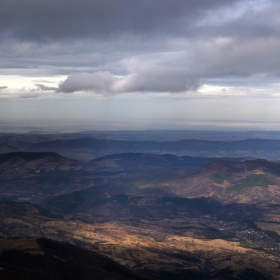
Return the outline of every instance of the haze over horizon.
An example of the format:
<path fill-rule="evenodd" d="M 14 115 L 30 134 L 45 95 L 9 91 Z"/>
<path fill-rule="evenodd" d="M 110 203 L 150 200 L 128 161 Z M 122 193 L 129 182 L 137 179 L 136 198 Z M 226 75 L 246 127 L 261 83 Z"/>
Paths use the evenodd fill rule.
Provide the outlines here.
<path fill-rule="evenodd" d="M 143 0 L 139 1 L 121 0 L 114 1 L 104 0 L 59 1 L 27 0 L 18 1 L 10 0 L 0 0 L 0 131 L 16 131 L 20 128 L 39 128 L 65 131 L 89 129 L 98 130 L 107 130 L 130 129 L 134 130 L 155 129 L 248 130 L 280 130 L 280 85 L 279 81 L 280 65 L 280 41 L 279 24 L 280 2 L 275 0 L 199 0 L 195 1 L 183 0 Z"/>

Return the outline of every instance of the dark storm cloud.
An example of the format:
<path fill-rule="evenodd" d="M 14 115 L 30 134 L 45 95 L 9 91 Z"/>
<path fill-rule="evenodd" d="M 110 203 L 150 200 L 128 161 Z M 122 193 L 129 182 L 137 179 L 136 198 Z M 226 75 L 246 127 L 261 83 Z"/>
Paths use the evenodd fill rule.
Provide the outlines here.
<path fill-rule="evenodd" d="M 64 38 L 81 38 L 85 37 L 98 38 L 108 38 L 108 36 L 117 36 L 121 34 L 156 35 L 154 34 L 185 34 L 188 30 L 188 26 L 195 17 L 201 12 L 237 2 L 236 0 L 171 0 L 143 0 L 139 1 L 125 0 L 82 0 L 78 1 L 74 0 L 36 0 L 23 0 L 19 1 L 11 0 L 0 0 L 0 33 L 2 37 L 14 37 L 21 40 L 33 41 L 42 40 L 60 40 Z"/>

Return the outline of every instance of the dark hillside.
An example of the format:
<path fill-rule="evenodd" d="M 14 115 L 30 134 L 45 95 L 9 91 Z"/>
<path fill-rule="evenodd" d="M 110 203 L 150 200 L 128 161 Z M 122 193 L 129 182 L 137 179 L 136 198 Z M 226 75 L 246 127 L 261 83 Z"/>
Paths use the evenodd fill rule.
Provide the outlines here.
<path fill-rule="evenodd" d="M 43 158 L 47 158 L 55 160 L 61 160 L 63 157 L 60 155 L 54 152 L 10 152 L 12 153 L 0 154 L 0 162 L 4 162 L 17 159 L 17 160 L 22 159 L 26 161 L 31 161 L 38 160 Z"/>
<path fill-rule="evenodd" d="M 86 169 L 93 168 L 96 170 L 109 171 L 124 171 L 122 170 L 131 171 L 146 171 L 156 169 L 178 170 L 183 169 L 193 169 L 201 167 L 212 162 L 223 161 L 240 161 L 243 159 L 237 158 L 215 158 L 197 157 L 185 156 L 179 157 L 172 154 L 164 154 L 160 155 L 156 154 L 138 153 L 125 153 L 121 154 L 115 154 L 104 156 L 88 162 L 86 165 Z"/>
<path fill-rule="evenodd" d="M 66 279 L 70 280 L 85 279 L 98 279 L 102 280 L 111 279 L 144 279 L 136 275 L 110 259 L 97 253 L 87 251 L 73 245 L 65 243 L 61 243 L 47 239 L 10 239 L 8 240 L 0 239 L 0 278 L 4 280 L 13 279 L 21 280 L 25 279 L 32 280 L 44 279 L 49 280 Z"/>

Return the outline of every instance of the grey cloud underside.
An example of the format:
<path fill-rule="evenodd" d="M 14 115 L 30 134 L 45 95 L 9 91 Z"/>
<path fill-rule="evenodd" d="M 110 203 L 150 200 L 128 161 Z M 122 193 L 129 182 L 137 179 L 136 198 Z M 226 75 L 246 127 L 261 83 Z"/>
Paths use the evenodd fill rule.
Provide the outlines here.
<path fill-rule="evenodd" d="M 35 84 L 40 90 L 45 91 L 55 91 L 59 88 L 55 87 L 52 87 L 46 86 L 42 84 Z"/>
<path fill-rule="evenodd" d="M 33 41 L 42 40 L 53 40 L 65 38 L 80 38 L 84 37 L 101 38 L 106 38 L 109 36 L 117 36 L 124 33 L 149 36 L 157 34 L 165 33 L 185 34 L 188 30 L 188 26 L 192 21 L 192 19 L 198 17 L 201 13 L 205 11 L 237 2 L 236 0 L 198 0 L 194 1 L 190 0 L 143 0 L 139 1 L 123 0 L 118 0 L 114 1 L 108 0 L 82 0 L 78 1 L 74 0 L 40 0 L 36 1 L 30 0 L 13 1 L 1 0 L 0 21 L 0 34 L 3 36 L 10 36 L 15 37 L 21 40 Z"/>
<path fill-rule="evenodd" d="M 8 68 L 12 73 L 17 71 L 26 75 L 65 75 L 69 76 L 56 87 L 48 87 L 43 84 L 35 84 L 40 91 L 51 91 L 67 93 L 83 91 L 105 94 L 113 94 L 133 92 L 186 92 L 196 90 L 205 83 L 213 84 L 217 81 L 224 86 L 230 86 L 246 84 L 246 79 L 258 80 L 258 85 L 277 81 L 280 74 L 280 31 L 279 24 L 280 4 L 279 0 L 195 0 L 79 0 L 35 0 L 0 0 L 0 71 L 5 72 Z"/>
<path fill-rule="evenodd" d="M 63 82 L 59 85 L 59 92 L 70 93 L 77 91 L 91 91 L 103 94 L 112 94 L 134 92 L 179 92 L 193 90 L 197 90 L 199 81 L 194 77 L 189 77 L 180 75 L 176 75 L 168 72 L 156 75 L 138 74 L 133 74 L 122 77 L 117 77 L 108 72 L 96 72 L 94 73 L 82 73 L 70 76 Z"/>
<path fill-rule="evenodd" d="M 267 79 L 276 81 L 280 74 L 280 55 L 279 51 L 280 47 L 280 40 L 262 41 L 264 40 L 254 40 L 246 42 L 237 41 L 225 43 L 218 45 L 214 42 L 201 42 L 192 46 L 190 52 L 184 52 L 166 53 L 159 55 L 146 55 L 140 56 L 128 61 L 125 65 L 129 72 L 127 75 L 117 76 L 112 73 L 108 72 L 83 73 L 71 75 L 61 84 L 58 91 L 68 93 L 79 91 L 93 91 L 98 93 L 113 94 L 129 92 L 184 92 L 197 90 L 199 86 L 208 81 L 219 79 L 227 80 L 230 86 L 230 82 L 236 81 L 236 85 L 244 83 L 248 84 L 248 78 L 253 79 L 258 79 L 258 84 L 267 83 Z"/>
<path fill-rule="evenodd" d="M 31 93 L 27 94 L 21 94 L 20 97 L 22 99 L 35 99 L 40 97 L 41 95 L 38 93 Z"/>
<path fill-rule="evenodd" d="M 0 91 L 9 87 L 6 86 L 0 86 Z"/>

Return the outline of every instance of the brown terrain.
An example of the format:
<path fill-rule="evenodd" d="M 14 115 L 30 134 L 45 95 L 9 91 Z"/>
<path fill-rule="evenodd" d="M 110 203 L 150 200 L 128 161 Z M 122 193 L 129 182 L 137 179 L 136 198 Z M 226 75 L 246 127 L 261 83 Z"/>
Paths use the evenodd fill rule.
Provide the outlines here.
<path fill-rule="evenodd" d="M 92 252 L 99 253 L 125 267 L 132 279 L 169 279 L 174 277 L 178 279 L 280 279 L 280 238 L 279 234 L 280 214 L 280 164 L 262 160 L 254 160 L 239 162 L 214 162 L 196 169 L 162 169 L 163 163 L 170 167 L 177 159 L 166 157 L 148 157 L 156 161 L 149 165 L 154 168 L 146 171 L 140 170 L 127 171 L 133 161 L 129 162 L 127 155 L 108 158 L 87 163 L 66 158 L 54 153 L 13 153 L 0 155 L 1 194 L 0 213 L 0 231 L 2 256 L 8 249 L 3 244 L 13 247 L 6 238 L 16 238 L 29 237 L 27 244 L 31 249 L 24 249 L 28 254 L 33 251 L 40 255 L 40 250 L 34 238 L 44 238 L 72 244 Z M 8 266 L 14 272 L 13 264 L 5 264 L 2 257 L 0 273 L 8 273 Z M 115 277 L 128 277 L 122 274 Z"/>
<path fill-rule="evenodd" d="M 17 239 L 0 239 L 0 277 L 4 280 L 15 279 L 19 280 L 24 279 L 34 280 L 43 279 L 98 279 L 102 280 L 111 279 L 121 280 L 128 279 L 145 279 L 136 275 L 124 267 L 109 259 L 97 253 L 87 251 L 67 243 L 61 243 L 47 239 L 19 238 Z"/>
<path fill-rule="evenodd" d="M 170 192 L 177 196 L 189 198 L 204 197 L 211 197 L 225 204 L 234 203 L 280 203 L 280 164 L 263 160 L 252 160 L 241 162 L 217 162 L 211 163 L 206 166 L 196 170 L 168 171 L 158 170 L 135 175 L 119 183 L 123 185 L 133 184 L 135 186 L 130 192 L 141 194 L 148 190 L 156 192 L 160 190 Z"/>
<path fill-rule="evenodd" d="M 1 217 L 1 229 L 6 228 L 10 236 L 18 236 L 22 235 L 35 237 L 42 236 L 56 240 L 72 243 L 91 251 L 98 252 L 129 268 L 137 274 L 152 279 L 171 274 L 190 275 L 190 279 L 198 279 L 193 277 L 202 277 L 199 279 L 228 279 L 218 277 L 218 275 L 229 276 L 233 279 L 244 279 L 239 277 L 250 270 L 262 279 L 280 279 L 279 262 L 278 258 L 265 252 L 242 247 L 238 241 L 217 239 L 194 238 L 196 223 L 189 224 L 190 228 L 179 235 L 174 234 L 169 230 L 164 231 L 164 225 L 159 222 L 142 221 L 138 224 L 119 222 L 103 222 L 87 223 L 67 218 L 63 219 L 53 219 L 35 214 L 39 210 L 28 204 L 25 214 L 17 218 L 8 218 Z M 26 244 L 14 239 L 7 241 L 0 239 L 0 247 L 3 253 L 12 246 L 13 249 L 20 249 L 25 253 L 29 252 L 36 255 L 45 255 L 37 244 L 31 240 Z M 172 224 L 181 221 L 165 220 L 164 223 Z M 6 262 L 2 259 L 0 266 Z M 6 237 L 7 234 L 2 234 L 2 238 Z"/>

